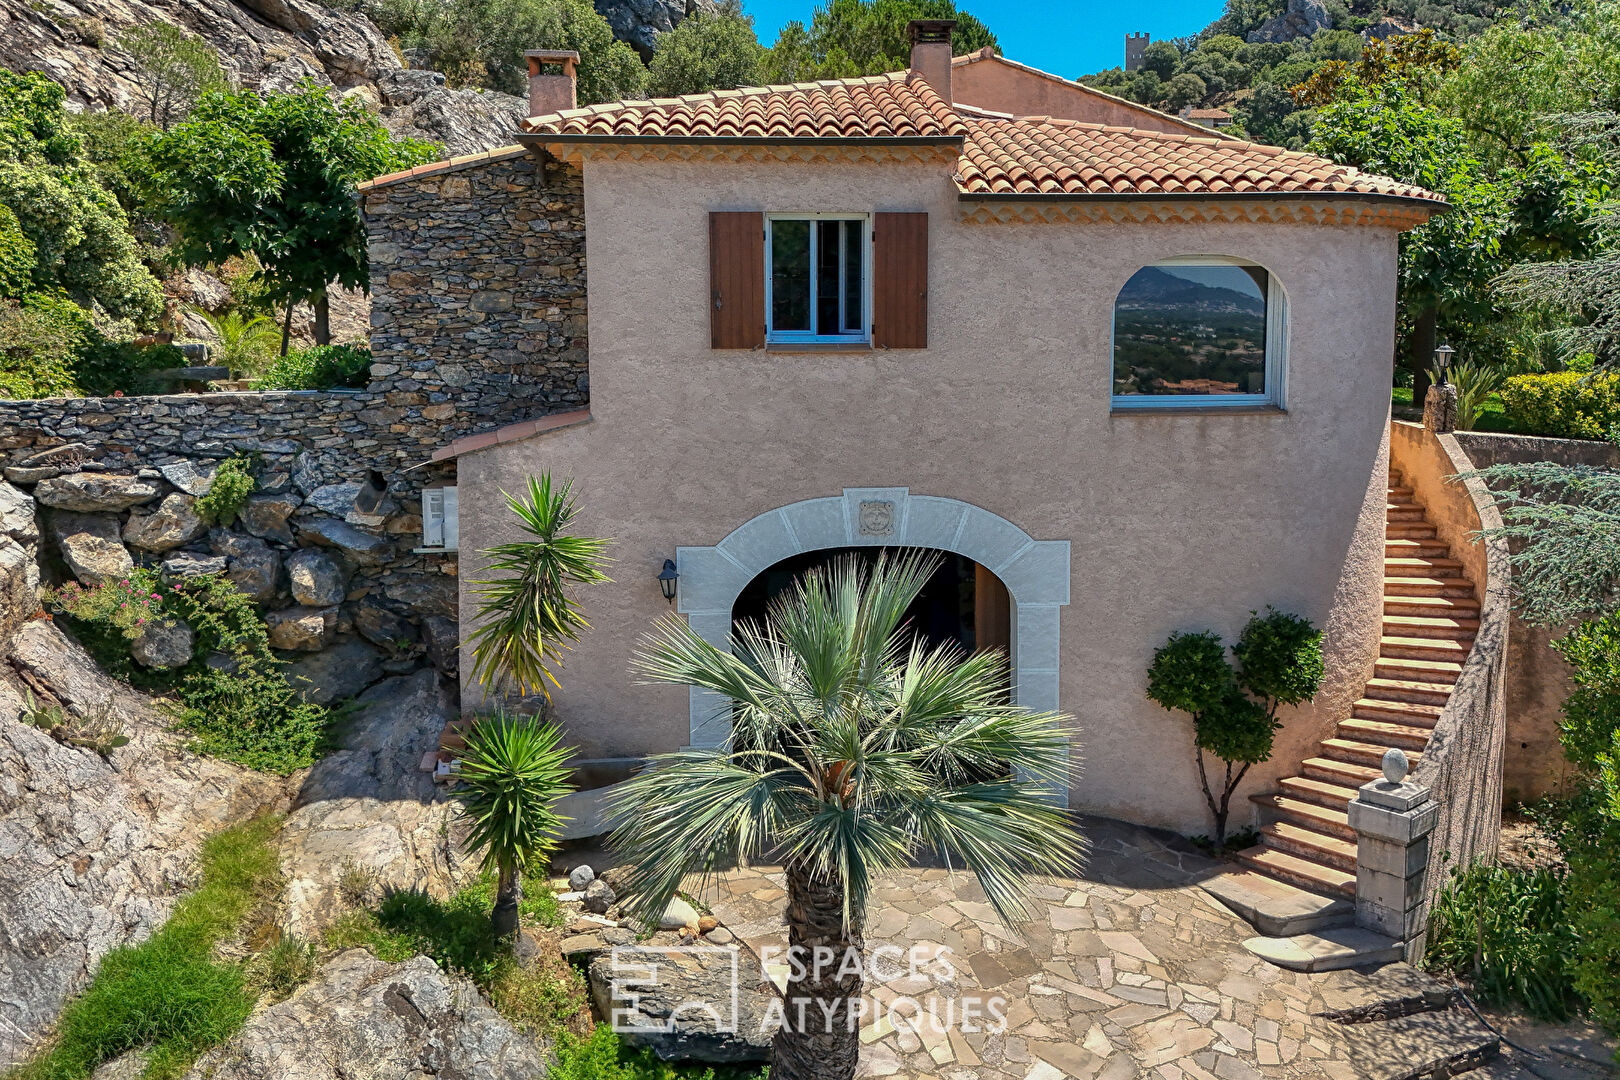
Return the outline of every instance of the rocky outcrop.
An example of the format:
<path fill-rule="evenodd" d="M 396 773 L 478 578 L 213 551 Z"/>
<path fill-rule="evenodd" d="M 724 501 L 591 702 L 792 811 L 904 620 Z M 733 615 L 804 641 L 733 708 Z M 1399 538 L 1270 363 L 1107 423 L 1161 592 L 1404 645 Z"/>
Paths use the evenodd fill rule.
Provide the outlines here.
<path fill-rule="evenodd" d="M 1283 13 L 1268 19 L 1255 30 L 1248 33 L 1246 38 L 1248 42 L 1284 43 L 1300 39 L 1309 39 L 1318 32 L 1332 27 L 1332 20 L 1323 0 L 1288 0 L 1287 8 Z"/>
<path fill-rule="evenodd" d="M 404 1077 L 453 1077 L 462 1080 L 529 1080 L 547 1073 L 548 1053 L 496 1013 L 469 982 L 447 976 L 426 956 L 398 964 L 387 964 L 356 948 L 338 955 L 292 997 L 255 1014 L 237 1035 L 202 1058 L 187 1075 L 187 1080 L 392 1080 Z"/>
<path fill-rule="evenodd" d="M 420 765 L 424 756 L 436 750 L 443 727 L 457 714 L 452 694 L 431 670 L 385 680 L 358 697 L 358 711 L 346 729 L 344 748 L 315 764 L 302 785 L 282 833 L 281 866 L 287 880 L 282 917 L 288 931 L 308 938 L 345 908 L 340 879 L 350 868 L 358 868 L 379 888 L 420 889 L 443 897 L 470 868 L 461 852 L 458 815 Z"/>
<path fill-rule="evenodd" d="M 644 61 L 650 61 L 659 35 L 674 28 L 691 12 L 713 10 L 716 6 L 712 0 L 595 0 L 594 7 L 609 23 L 616 38 L 629 44 L 639 53 Z"/>
<path fill-rule="evenodd" d="M 696 949 L 653 941 L 630 947 L 620 947 L 589 962 L 588 983 L 599 1014 L 620 1017 L 625 1040 L 634 1046 L 649 1048 L 663 1060 L 729 1063 L 767 1061 L 779 1019 L 770 1008 L 772 1000 L 760 986 L 760 971 L 752 955 L 735 947 Z"/>
<path fill-rule="evenodd" d="M 34 614 L 38 607 L 39 575 L 37 560 L 39 532 L 35 516 L 35 504 L 30 496 L 7 482 L 0 481 L 0 641 Z"/>
<path fill-rule="evenodd" d="M 188 753 L 149 700 L 101 674 L 84 651 L 47 620 L 26 622 L 13 639 L 9 663 L 0 662 L 0 988 L 0 1061 L 18 1060 L 55 1018 L 65 1000 L 83 986 L 106 951 L 142 939 L 167 917 L 175 896 L 193 883 L 196 848 L 203 836 L 263 809 L 283 809 L 287 797 L 282 780 Z M 130 742 L 102 757 L 90 750 L 70 747 L 19 721 L 24 687 L 45 701 L 48 694 L 81 716 L 108 703 Z"/>

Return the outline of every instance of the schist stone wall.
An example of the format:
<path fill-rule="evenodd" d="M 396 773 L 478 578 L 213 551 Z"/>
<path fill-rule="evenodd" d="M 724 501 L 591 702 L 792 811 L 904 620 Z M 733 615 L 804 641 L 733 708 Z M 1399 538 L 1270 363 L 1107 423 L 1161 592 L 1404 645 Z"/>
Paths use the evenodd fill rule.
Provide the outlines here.
<path fill-rule="evenodd" d="M 420 490 L 455 482 L 454 462 L 428 465 L 433 452 L 454 438 L 588 403 L 582 185 L 577 170 L 541 166 L 529 157 L 496 154 L 362 193 L 374 278 L 371 382 L 361 391 L 191 394 L 145 397 L 0 401 L 0 506 L 36 511 L 45 583 L 105 580 L 134 565 L 160 566 L 165 576 L 223 571 L 263 605 L 273 641 L 327 700 L 356 693 L 372 680 L 430 663 L 451 674 L 456 662 L 457 554 L 421 553 Z M 222 459 L 253 454 L 258 487 L 239 519 L 226 528 L 202 524 L 193 509 Z M 372 516 L 354 513 L 354 497 L 372 469 L 387 479 L 388 494 Z M 26 618 L 26 601 L 5 607 Z"/>

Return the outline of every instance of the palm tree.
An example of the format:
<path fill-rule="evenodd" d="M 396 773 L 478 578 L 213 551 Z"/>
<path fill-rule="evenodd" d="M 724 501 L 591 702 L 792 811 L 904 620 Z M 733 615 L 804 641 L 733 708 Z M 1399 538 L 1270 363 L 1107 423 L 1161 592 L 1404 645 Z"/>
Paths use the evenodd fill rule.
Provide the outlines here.
<path fill-rule="evenodd" d="M 480 596 L 479 627 L 467 638 L 473 647 L 473 677 L 488 687 L 514 690 L 521 695 L 538 691 L 550 699 L 546 683 L 557 684 L 553 669 L 561 664 L 562 653 L 589 625 L 568 589 L 575 585 L 609 581 L 601 569 L 609 540 L 568 535 L 578 510 L 568 479 L 554 484 L 547 472 L 538 479 L 530 476 L 525 498 L 504 494 L 523 531 L 534 538 L 501 545 L 482 552 L 491 560 L 484 569 L 503 575 L 472 581 Z"/>
<path fill-rule="evenodd" d="M 656 917 L 689 872 L 707 873 L 728 859 L 779 858 L 786 872 L 789 946 L 808 959 L 819 946 L 833 949 L 834 963 L 790 972 L 783 1004 L 786 1021 L 775 1038 L 772 1080 L 853 1077 L 858 1055 L 857 1006 L 863 978 L 842 965 L 844 956 L 862 949 L 867 904 L 876 877 L 929 850 L 974 872 L 996 912 L 1010 924 L 1026 919 L 1025 873 L 1074 873 L 1084 849 L 1067 810 L 1051 802 L 1052 792 L 1066 792 L 1071 777 L 1063 717 L 1005 703 L 1006 661 L 998 652 L 966 655 L 954 644 L 930 648 L 905 625 L 905 612 L 939 564 L 937 557 L 883 555 L 869 571 L 856 556 L 811 573 L 772 604 L 762 625 L 741 624 L 727 651 L 712 646 L 676 617 L 668 617 L 645 643 L 634 665 L 649 680 L 706 687 L 728 698 L 732 730 L 724 746 L 660 755 L 614 797 L 615 845 L 636 867 L 626 890 L 639 917 Z"/>
<path fill-rule="evenodd" d="M 275 350 L 279 332 L 274 323 L 264 315 L 245 316 L 236 310 L 219 316 L 194 306 L 193 311 L 207 322 L 218 338 L 218 361 L 229 369 L 233 377 L 242 372 L 257 374 L 269 361 Z"/>
<path fill-rule="evenodd" d="M 507 937 L 518 930 L 523 874 L 552 848 L 563 820 L 554 810 L 559 799 L 571 791 L 565 764 L 573 749 L 560 745 L 561 730 L 554 724 L 533 717 L 496 715 L 478 721 L 467 734 L 454 796 L 472 827 L 466 844 L 471 851 L 482 852 L 482 867 L 497 872 L 497 889 L 491 924 L 497 937 Z"/>

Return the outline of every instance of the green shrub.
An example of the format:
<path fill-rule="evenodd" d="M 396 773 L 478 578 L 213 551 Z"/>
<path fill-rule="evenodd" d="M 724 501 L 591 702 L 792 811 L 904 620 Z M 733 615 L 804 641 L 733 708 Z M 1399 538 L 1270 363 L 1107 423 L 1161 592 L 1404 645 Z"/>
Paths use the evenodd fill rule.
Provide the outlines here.
<path fill-rule="evenodd" d="M 260 390 L 323 390 L 337 388 L 363 388 L 367 385 L 372 357 L 368 347 L 356 345 L 327 345 L 294 350 L 272 362 L 265 370 L 258 384 Z"/>
<path fill-rule="evenodd" d="M 769 1080 L 769 1067 L 735 1065 L 714 1067 L 695 1065 L 678 1065 L 660 1060 L 651 1050 L 630 1048 L 607 1024 L 599 1024 L 586 1037 L 564 1032 L 555 1045 L 556 1061 L 548 1074 L 549 1080 L 674 1080 L 679 1077 L 695 1080 Z"/>
<path fill-rule="evenodd" d="M 1514 376 L 1505 381 L 1499 392 L 1507 420 L 1514 430 L 1526 434 L 1554 437 L 1597 440 L 1605 438 L 1613 424 L 1620 423 L 1620 375 L 1566 371 L 1554 373 Z"/>
<path fill-rule="evenodd" d="M 239 455 L 227 459 L 220 463 L 206 493 L 197 500 L 194 508 L 201 519 L 211 524 L 229 526 L 256 487 L 256 482 L 252 474 L 253 462 L 249 456 Z"/>
<path fill-rule="evenodd" d="M 1425 964 L 1432 970 L 1471 978 L 1478 998 L 1490 1004 L 1522 1006 L 1539 1019 L 1561 1022 L 1573 1015 L 1579 1003 L 1566 959 L 1574 950 L 1575 938 L 1567 909 L 1563 873 L 1547 869 L 1527 870 L 1478 864 L 1455 871 L 1433 905 Z"/>
<path fill-rule="evenodd" d="M 198 1055 L 233 1035 L 252 1012 L 255 1000 L 239 965 L 213 959 L 214 945 L 239 930 L 257 909 L 273 900 L 280 886 L 275 840 L 280 819 L 265 816 L 209 837 L 200 851 L 200 886 L 179 901 L 168 921 L 143 943 L 113 950 L 104 957 L 91 984 L 63 1010 L 55 1038 L 44 1053 L 15 1072 L 15 1080 L 84 1080 L 102 1063 L 133 1049 L 147 1050 L 146 1079 L 159 1080 L 180 1076 Z"/>
<path fill-rule="evenodd" d="M 18 399 L 77 396 L 78 388 L 73 372 L 79 341 L 76 326 L 51 314 L 20 305 L 9 300 L 0 300 L 0 397 Z"/>

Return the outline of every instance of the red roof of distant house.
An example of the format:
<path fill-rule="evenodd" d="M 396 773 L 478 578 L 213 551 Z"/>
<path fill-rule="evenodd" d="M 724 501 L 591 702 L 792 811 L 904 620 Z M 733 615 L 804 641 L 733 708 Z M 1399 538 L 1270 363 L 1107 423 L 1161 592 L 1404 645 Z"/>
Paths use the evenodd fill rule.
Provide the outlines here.
<path fill-rule="evenodd" d="M 1183 116 L 1189 119 L 1208 119 L 1212 120 L 1231 119 L 1233 115 L 1226 110 L 1218 108 L 1191 108 L 1184 111 Z"/>

